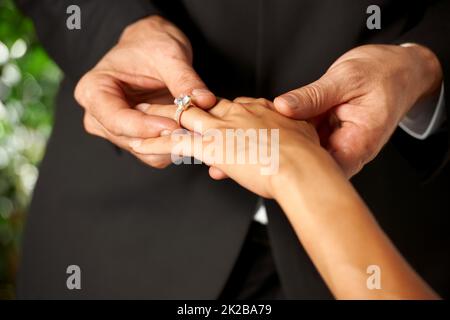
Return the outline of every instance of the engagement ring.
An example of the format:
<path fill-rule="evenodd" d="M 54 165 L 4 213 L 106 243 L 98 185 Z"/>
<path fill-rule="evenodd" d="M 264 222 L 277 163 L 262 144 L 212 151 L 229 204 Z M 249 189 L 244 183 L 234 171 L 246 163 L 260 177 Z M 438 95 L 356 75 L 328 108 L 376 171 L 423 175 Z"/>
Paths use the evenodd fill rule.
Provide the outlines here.
<path fill-rule="evenodd" d="M 181 126 L 180 121 L 182 113 L 190 107 L 192 106 L 191 98 L 192 97 L 188 95 L 184 95 L 179 97 L 174 100 L 174 104 L 178 107 L 177 108 L 175 112 L 174 120 Z"/>

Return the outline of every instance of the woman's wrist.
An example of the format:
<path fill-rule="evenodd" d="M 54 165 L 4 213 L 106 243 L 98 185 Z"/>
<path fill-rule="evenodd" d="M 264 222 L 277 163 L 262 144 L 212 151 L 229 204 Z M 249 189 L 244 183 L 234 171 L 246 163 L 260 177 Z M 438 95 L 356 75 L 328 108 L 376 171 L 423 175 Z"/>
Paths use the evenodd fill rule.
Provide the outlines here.
<path fill-rule="evenodd" d="M 327 181 L 346 180 L 341 170 L 332 158 L 323 148 L 318 145 L 311 145 L 306 147 L 302 142 L 292 146 L 280 148 L 280 164 L 278 173 L 271 177 L 271 193 L 274 199 L 281 203 L 286 199 L 287 191 L 297 190 L 299 192 L 303 192 L 308 189 L 311 190 L 311 186 L 322 183 L 327 183 Z"/>

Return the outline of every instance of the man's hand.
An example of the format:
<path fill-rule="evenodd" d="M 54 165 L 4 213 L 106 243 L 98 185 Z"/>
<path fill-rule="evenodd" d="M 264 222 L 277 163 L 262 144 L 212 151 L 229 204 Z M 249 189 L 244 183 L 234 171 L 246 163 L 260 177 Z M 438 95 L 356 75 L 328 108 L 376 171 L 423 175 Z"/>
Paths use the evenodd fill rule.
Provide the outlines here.
<path fill-rule="evenodd" d="M 359 172 L 363 166 L 375 157 L 388 140 L 403 117 L 417 101 L 436 91 L 442 82 L 442 70 L 437 57 L 427 48 L 417 45 L 407 47 L 383 45 L 366 45 L 351 50 L 338 59 L 320 79 L 310 84 L 277 97 L 274 102 L 276 109 L 284 115 L 298 119 L 311 119 L 317 126 L 322 142 L 342 168 L 349 178 Z"/>
<path fill-rule="evenodd" d="M 210 92 L 192 67 L 192 50 L 188 39 L 176 26 L 158 16 L 152 16 L 141 20 L 127 27 L 124 31 L 117 45 L 110 50 L 95 67 L 80 80 L 75 91 L 75 98 L 85 110 L 84 125 L 87 132 L 105 138 L 118 146 L 131 152 L 130 144 L 140 139 L 155 137 L 177 128 L 175 121 L 169 118 L 147 115 L 143 111 L 148 107 L 148 103 L 172 103 L 173 97 L 185 94 L 191 94 L 197 106 L 205 108 L 209 108 L 215 104 L 215 96 Z M 133 154 L 151 166 L 161 168 L 170 164 L 170 155 L 139 155 Z"/>

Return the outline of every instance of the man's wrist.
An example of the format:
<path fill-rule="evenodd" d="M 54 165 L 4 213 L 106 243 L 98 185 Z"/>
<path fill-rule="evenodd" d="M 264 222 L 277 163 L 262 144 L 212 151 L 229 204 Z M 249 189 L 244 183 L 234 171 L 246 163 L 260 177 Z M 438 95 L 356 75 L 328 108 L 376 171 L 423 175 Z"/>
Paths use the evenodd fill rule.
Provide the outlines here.
<path fill-rule="evenodd" d="M 415 66 L 416 74 L 415 81 L 419 86 L 417 91 L 419 95 L 417 98 L 418 101 L 437 92 L 441 86 L 443 79 L 443 73 L 441 65 L 436 55 L 429 49 L 419 44 L 411 43 L 406 43 L 401 45 L 409 53 L 413 60 L 413 66 Z"/>

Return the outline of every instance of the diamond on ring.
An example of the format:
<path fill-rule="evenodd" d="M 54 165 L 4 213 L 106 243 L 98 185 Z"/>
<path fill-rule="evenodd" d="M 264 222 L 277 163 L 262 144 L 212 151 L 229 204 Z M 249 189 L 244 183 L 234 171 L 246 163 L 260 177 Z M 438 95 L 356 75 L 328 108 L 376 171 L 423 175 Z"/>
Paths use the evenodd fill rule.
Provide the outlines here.
<path fill-rule="evenodd" d="M 174 100 L 174 103 L 177 107 L 174 117 L 174 119 L 180 126 L 180 122 L 181 114 L 192 105 L 191 100 L 191 96 L 187 95 L 184 95 L 179 97 Z"/>
<path fill-rule="evenodd" d="M 184 108 L 188 107 L 191 103 L 191 96 L 187 95 L 184 95 L 179 97 L 174 100 L 174 104 L 178 106 L 178 107 L 182 107 Z"/>

